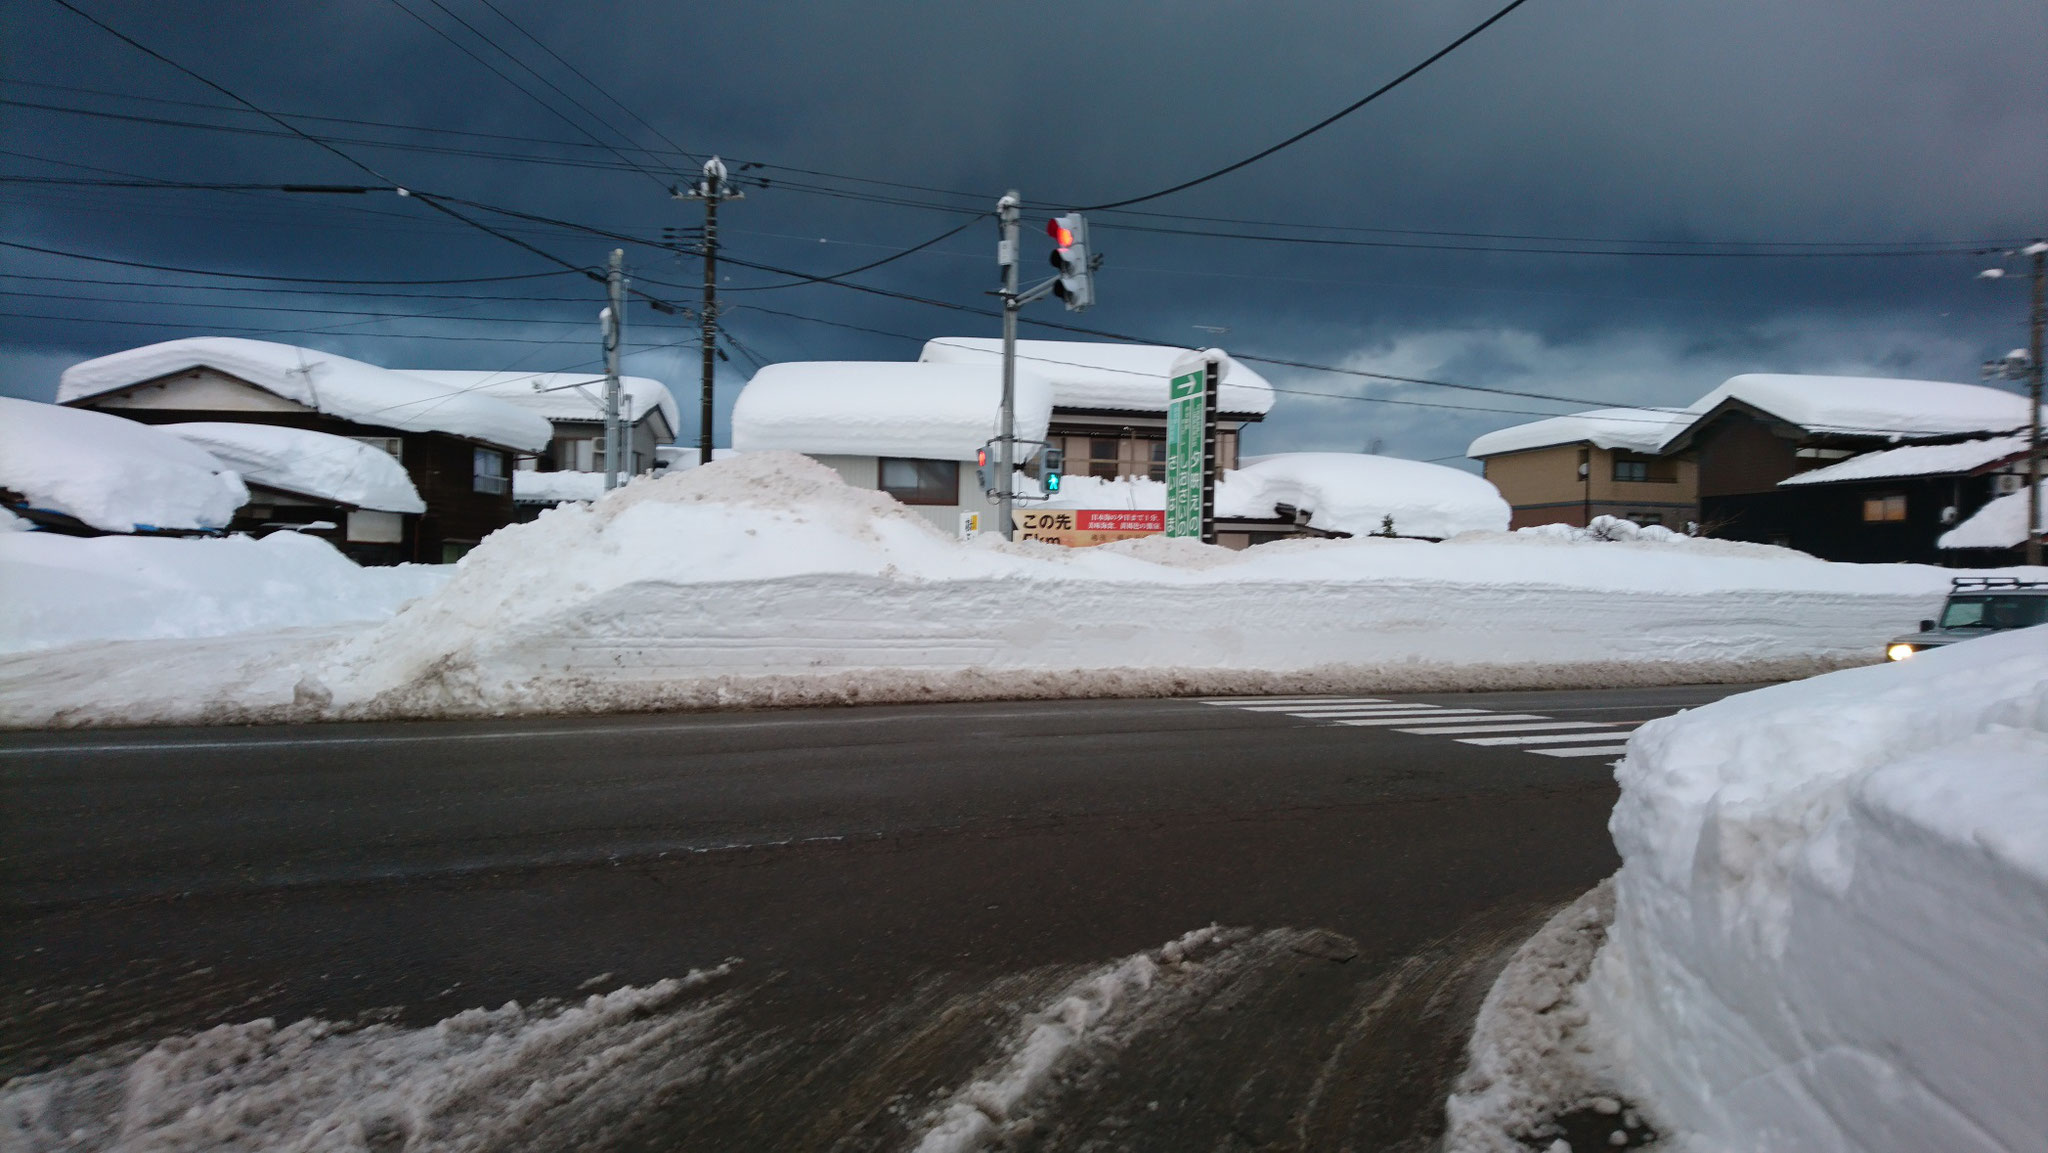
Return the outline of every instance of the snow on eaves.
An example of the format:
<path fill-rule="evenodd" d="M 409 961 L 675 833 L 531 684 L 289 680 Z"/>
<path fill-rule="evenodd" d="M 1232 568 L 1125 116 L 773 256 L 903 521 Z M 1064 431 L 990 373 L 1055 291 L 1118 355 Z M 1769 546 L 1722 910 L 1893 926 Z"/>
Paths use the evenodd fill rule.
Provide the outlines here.
<path fill-rule="evenodd" d="M 159 426 L 163 430 L 199 446 L 237 471 L 248 482 L 304 496 L 320 498 L 363 509 L 402 513 L 425 513 L 425 506 L 402 464 L 382 450 L 345 437 L 305 429 L 237 422 L 193 422 Z"/>
<path fill-rule="evenodd" d="M 1939 445 L 1910 445 L 1859 455 L 1825 467 L 1798 474 L 1779 482 L 1781 486 L 1821 484 L 1869 479 L 1924 476 L 1943 476 L 1967 473 L 2025 451 L 2026 439 L 2018 435 Z"/>
<path fill-rule="evenodd" d="M 735 402 L 732 419 L 733 449 L 742 453 L 779 449 L 815 455 L 848 455 L 967 461 L 1000 430 L 1001 371 L 994 365 L 846 361 L 779 363 L 764 367 L 747 384 Z M 1024 441 L 1043 440 L 1049 423 L 1054 391 L 1040 376 L 1020 369 L 1015 376 L 1015 434 Z"/>
<path fill-rule="evenodd" d="M 575 373 L 405 369 L 406 374 L 440 385 L 472 391 L 509 402 L 552 421 L 600 422 L 604 416 L 605 379 L 602 373 Z M 658 408 L 668 425 L 671 437 L 681 429 L 679 407 L 669 387 L 659 380 L 636 376 L 621 376 L 621 415 L 631 422 Z"/>
<path fill-rule="evenodd" d="M 196 337 L 167 341 L 111 354 L 71 366 L 61 375 L 57 401 L 65 405 L 195 368 L 211 368 L 323 413 L 353 422 L 417 432 L 439 432 L 526 452 L 537 452 L 551 440 L 552 428 L 544 418 L 481 392 L 452 387 L 326 352 L 271 342 L 231 337 Z"/>
<path fill-rule="evenodd" d="M 2028 423 L 2027 400 L 2016 394 L 1980 385 L 1920 380 L 1840 376 L 1745 374 L 1732 377 L 1685 410 L 1696 417 L 1710 413 L 1725 401 L 1737 401 L 1815 433 L 1902 437 L 2014 431 Z"/>
<path fill-rule="evenodd" d="M 1046 379 L 1053 387 L 1053 403 L 1061 408 L 1154 412 L 1166 411 L 1168 382 L 1173 364 L 1192 350 L 1177 347 L 1064 341 L 1020 340 L 1017 344 L 1017 366 Z M 1272 409 L 1275 397 L 1271 384 L 1248 366 L 1225 356 L 1218 411 L 1228 414 L 1261 416 Z M 1000 365 L 1002 341 L 994 338 L 945 337 L 927 341 L 919 361 L 937 364 Z"/>
<path fill-rule="evenodd" d="M 2025 525 L 2029 493 L 2023 490 L 1997 497 L 1955 528 L 1943 534 L 1938 540 L 1938 547 L 1944 549 L 2003 549 L 2014 548 L 2024 543 L 2026 538 Z M 2048 532 L 2048 502 L 2043 502 L 2041 519 L 2036 524 L 2036 532 Z"/>
<path fill-rule="evenodd" d="M 1654 453 L 1685 424 L 1685 415 L 1678 410 L 1649 408 L 1619 407 L 1552 417 L 1489 432 L 1471 441 L 1466 456 L 1476 458 L 1557 446 L 1588 443 L 1602 449 Z"/>
<path fill-rule="evenodd" d="M 153 427 L 111 415 L 0 396 L 0 487 L 20 494 L 29 508 L 67 515 L 102 531 L 127 533 L 139 530 L 220 530 L 249 498 L 242 480 L 222 462 L 195 445 Z"/>

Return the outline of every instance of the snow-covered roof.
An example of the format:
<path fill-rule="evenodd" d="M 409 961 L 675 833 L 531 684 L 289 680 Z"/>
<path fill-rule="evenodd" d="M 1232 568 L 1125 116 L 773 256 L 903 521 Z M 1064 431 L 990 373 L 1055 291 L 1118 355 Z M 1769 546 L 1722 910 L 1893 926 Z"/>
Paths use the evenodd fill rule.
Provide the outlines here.
<path fill-rule="evenodd" d="M 258 340 L 228 337 L 193 337 L 163 342 L 115 353 L 71 366 L 62 373 L 57 400 L 63 405 L 194 368 L 209 367 L 310 408 L 349 421 L 419 432 L 440 432 L 526 452 L 539 452 L 553 436 L 546 419 L 483 393 L 467 391 L 322 351 Z"/>
<path fill-rule="evenodd" d="M 1682 410 L 1632 407 L 1616 407 L 1553 417 L 1496 430 L 1477 437 L 1468 447 L 1467 456 L 1475 458 L 1563 445 L 1590 443 L 1602 449 L 1654 453 L 1688 419 Z"/>
<path fill-rule="evenodd" d="M 402 513 L 424 513 L 426 508 L 404 467 L 386 452 L 348 438 L 310 430 L 261 424 L 230 422 L 192 422 L 159 426 L 163 430 L 199 446 L 255 484 L 364 509 Z"/>
<path fill-rule="evenodd" d="M 1063 408 L 1163 412 L 1168 406 L 1168 382 L 1174 362 L 1192 350 L 1176 347 L 1084 342 L 1018 340 L 1017 363 L 1051 383 L 1055 405 Z M 1263 415 L 1272 409 L 1275 397 L 1271 384 L 1245 364 L 1226 357 L 1218 403 L 1222 413 Z M 1002 340 L 989 338 L 947 337 L 928 340 L 920 356 L 921 363 L 1000 364 Z"/>
<path fill-rule="evenodd" d="M 758 372 L 737 397 L 732 414 L 733 448 L 740 453 L 782 449 L 815 455 L 854 455 L 964 461 L 974 459 L 977 449 L 999 432 L 1001 382 L 999 366 L 900 362 L 794 362 L 769 365 Z M 1019 369 L 1015 379 L 1015 436 L 1025 440 L 1043 440 L 1049 424 L 1054 390 L 1041 376 Z"/>
<path fill-rule="evenodd" d="M 1857 435 L 1927 436 L 1977 432 L 2009 432 L 2028 424 L 2028 400 L 2016 394 L 1979 385 L 1934 381 L 1862 377 L 1768 374 L 1746 374 L 1733 377 L 1686 408 L 1688 413 L 1704 416 L 1729 399 L 1746 404 L 1812 432 Z"/>
<path fill-rule="evenodd" d="M 1798 474 L 1779 482 L 1781 486 L 1809 485 L 1872 479 L 1923 476 L 1943 476 L 1967 473 L 2025 451 L 2026 437 L 2007 436 L 1940 445 L 1910 445 L 1858 455 L 1827 466 Z"/>
<path fill-rule="evenodd" d="M 1490 482 L 1462 470 L 1404 459 L 1364 454 L 1313 452 L 1268 455 L 1241 469 L 1224 472 L 1217 483 L 1216 510 L 1220 518 L 1272 518 L 1279 503 L 1310 510 L 1312 527 L 1364 535 L 1381 531 L 1384 517 L 1393 517 L 1395 534 L 1445 538 L 1469 531 L 1506 531 L 1512 510 Z M 1144 478 L 1109 480 L 1074 475 L 1066 479 L 1060 497 L 1044 507 L 1105 509 L 1165 507 L 1166 484 Z"/>
<path fill-rule="evenodd" d="M 544 472 L 522 469 L 512 472 L 514 503 L 549 504 L 570 501 L 595 501 L 605 494 L 605 474 L 600 472 L 564 471 Z"/>
<path fill-rule="evenodd" d="M 2025 525 L 2029 494 L 2023 489 L 1996 498 L 1988 503 L 1972 516 L 1938 538 L 1938 547 L 1944 549 L 2013 548 L 2023 544 L 2026 538 Z M 2048 531 L 2048 501 L 2044 501 L 2041 520 L 2036 524 L 2037 532 Z"/>
<path fill-rule="evenodd" d="M 0 396 L 0 486 L 22 495 L 30 508 L 69 515 L 90 526 L 113 533 L 143 530 L 215 530 L 224 528 L 249 497 L 244 483 L 228 466 L 194 444 L 153 427 L 112 415 Z"/>
<path fill-rule="evenodd" d="M 604 419 L 604 377 L 602 373 L 539 373 L 405 369 L 404 373 L 441 385 L 468 390 L 501 399 L 553 421 L 591 421 Z M 647 377 L 621 376 L 622 412 L 636 421 L 658 407 L 673 437 L 680 428 L 679 406 L 669 388 L 660 381 Z"/>

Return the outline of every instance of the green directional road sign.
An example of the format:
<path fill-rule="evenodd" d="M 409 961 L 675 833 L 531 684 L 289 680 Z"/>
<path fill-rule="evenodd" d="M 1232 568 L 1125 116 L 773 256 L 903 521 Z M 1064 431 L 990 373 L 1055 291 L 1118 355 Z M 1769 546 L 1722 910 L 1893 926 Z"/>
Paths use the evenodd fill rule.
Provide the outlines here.
<path fill-rule="evenodd" d="M 1171 378 L 1167 422 L 1167 478 L 1166 535 L 1170 537 L 1202 537 L 1205 440 L 1205 394 L 1209 366 L 1200 363 L 1191 372 Z"/>

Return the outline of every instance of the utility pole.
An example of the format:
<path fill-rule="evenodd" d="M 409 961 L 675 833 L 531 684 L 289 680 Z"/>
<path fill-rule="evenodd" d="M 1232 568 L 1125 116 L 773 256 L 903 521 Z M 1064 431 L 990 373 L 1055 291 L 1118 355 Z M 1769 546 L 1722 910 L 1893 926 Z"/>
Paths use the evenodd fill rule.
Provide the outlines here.
<path fill-rule="evenodd" d="M 705 223 L 702 244 L 704 260 L 704 280 L 701 316 L 701 378 L 699 464 L 710 464 L 713 456 L 712 435 L 717 319 L 716 293 L 717 209 L 720 200 L 744 199 L 744 194 L 728 183 L 726 166 L 716 155 L 703 165 L 703 178 L 691 191 L 674 193 L 675 198 L 703 200 L 705 208 Z"/>
<path fill-rule="evenodd" d="M 2029 500 L 2027 513 L 2025 563 L 2034 567 L 2042 564 L 2041 494 L 2043 460 L 2041 408 L 2043 397 L 2043 361 L 2044 321 L 2048 321 L 2048 303 L 2044 301 L 2044 264 L 2048 264 L 2048 241 L 2037 241 L 2022 251 L 2032 257 L 2032 277 L 2030 318 L 2029 371 L 2030 423 L 2028 461 Z"/>
<path fill-rule="evenodd" d="M 601 314 L 606 375 L 604 440 L 605 456 L 605 488 L 608 492 L 618 486 L 623 442 L 620 420 L 620 349 L 622 338 L 624 281 L 622 249 L 614 249 L 609 257 L 607 280 L 608 305 Z"/>
<path fill-rule="evenodd" d="M 1015 394 L 1015 352 L 1018 312 L 1022 305 L 1019 295 L 1019 249 L 1020 193 L 1011 190 L 999 200 L 998 208 L 1001 225 L 999 253 L 1003 274 L 1003 346 L 1001 380 L 1001 410 L 997 460 L 998 524 L 1005 539 L 1014 539 L 1013 508 L 1013 477 Z"/>

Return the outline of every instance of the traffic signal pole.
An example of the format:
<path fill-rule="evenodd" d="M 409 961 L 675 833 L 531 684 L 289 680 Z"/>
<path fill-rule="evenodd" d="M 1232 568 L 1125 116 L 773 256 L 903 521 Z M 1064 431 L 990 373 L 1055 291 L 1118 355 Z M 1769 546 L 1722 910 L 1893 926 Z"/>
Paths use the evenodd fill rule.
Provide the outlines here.
<path fill-rule="evenodd" d="M 997 459 L 998 526 L 1005 539 L 1014 539 L 1013 506 L 1015 391 L 1015 366 L 1017 315 L 1020 308 L 1018 256 L 1020 245 L 1020 196 L 1012 189 L 998 203 L 1001 228 L 998 258 L 1003 260 L 1003 345 L 1001 379 L 1001 409 Z"/>

